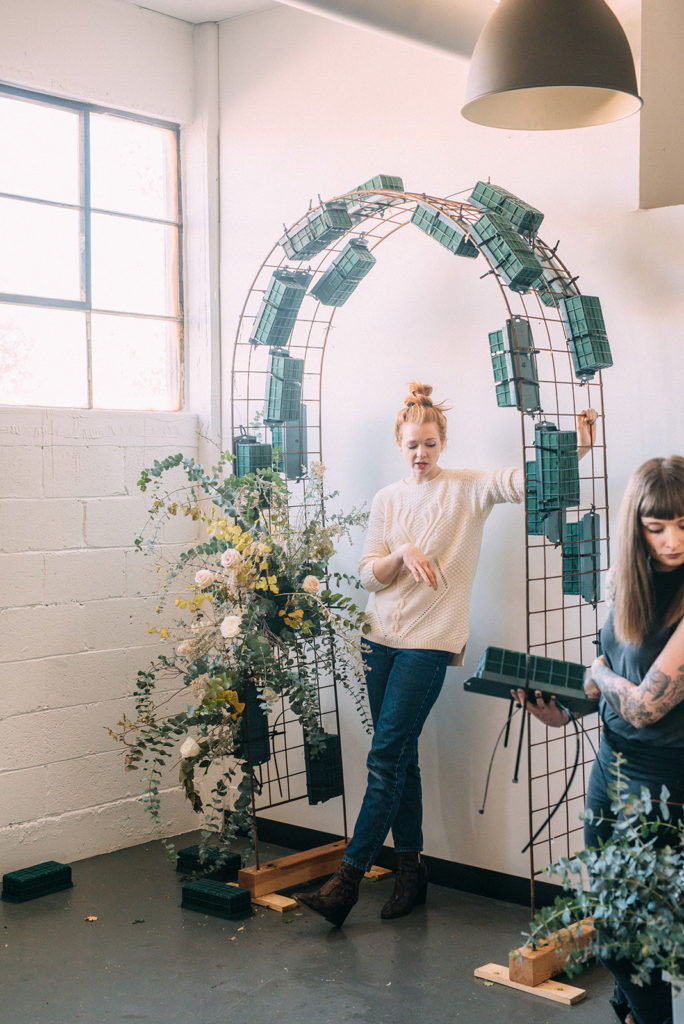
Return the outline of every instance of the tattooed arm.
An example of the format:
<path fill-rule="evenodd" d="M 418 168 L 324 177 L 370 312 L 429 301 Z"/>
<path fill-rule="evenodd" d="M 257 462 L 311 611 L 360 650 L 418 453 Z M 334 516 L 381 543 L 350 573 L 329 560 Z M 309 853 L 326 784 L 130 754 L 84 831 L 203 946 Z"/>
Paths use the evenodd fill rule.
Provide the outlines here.
<path fill-rule="evenodd" d="M 611 707 L 624 719 L 637 729 L 657 722 L 684 699 L 684 620 L 682 620 L 661 653 L 638 685 L 618 675 L 608 667 L 603 657 L 597 658 L 592 665 L 590 677 L 585 684 L 585 690 L 594 684 Z"/>

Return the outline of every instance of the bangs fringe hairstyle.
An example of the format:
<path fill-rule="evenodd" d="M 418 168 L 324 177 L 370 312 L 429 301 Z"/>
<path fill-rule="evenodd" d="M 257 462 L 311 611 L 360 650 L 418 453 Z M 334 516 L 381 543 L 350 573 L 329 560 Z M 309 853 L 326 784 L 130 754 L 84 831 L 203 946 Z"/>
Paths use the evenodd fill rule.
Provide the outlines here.
<path fill-rule="evenodd" d="M 409 394 L 404 401 L 404 405 L 398 412 L 395 423 L 395 439 L 400 442 L 403 427 L 405 423 L 413 423 L 421 425 L 425 423 L 433 423 L 437 424 L 440 440 L 445 445 L 447 438 L 447 423 L 445 414 L 450 407 L 443 403 L 435 404 L 430 397 L 433 390 L 431 386 L 422 384 L 419 380 L 408 384 Z"/>
<path fill-rule="evenodd" d="M 654 612 L 648 549 L 643 535 L 642 516 L 664 519 L 674 519 L 684 516 L 684 458 L 679 455 L 666 458 L 653 458 L 642 464 L 631 477 L 620 510 L 614 621 L 617 638 L 625 643 L 638 644 L 642 642 L 652 622 Z M 672 625 L 684 616 L 684 583 L 666 611 L 664 625 Z"/>

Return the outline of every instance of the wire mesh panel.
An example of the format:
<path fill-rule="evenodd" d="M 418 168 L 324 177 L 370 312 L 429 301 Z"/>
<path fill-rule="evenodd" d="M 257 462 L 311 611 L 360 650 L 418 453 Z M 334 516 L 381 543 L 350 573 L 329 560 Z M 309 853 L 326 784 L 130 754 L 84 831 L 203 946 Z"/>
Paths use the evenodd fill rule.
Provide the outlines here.
<path fill-rule="evenodd" d="M 477 276 L 496 276 L 502 303 L 492 330 L 506 329 L 491 347 L 496 384 L 510 389 L 499 404 L 520 406 L 521 463 L 526 469 L 527 494 L 524 532 L 527 624 L 525 652 L 543 666 L 546 660 L 587 665 L 595 658 L 600 617 L 601 578 L 609 562 L 606 458 L 601 370 L 611 363 L 599 300 L 581 295 L 575 279 L 553 249 L 537 236 L 542 213 L 505 190 L 479 183 L 469 202 L 456 197 L 439 198 L 405 191 L 400 178 L 381 175 L 313 209 L 289 228 L 258 270 L 239 319 L 232 365 L 232 437 L 245 434 L 271 449 L 274 468 L 288 480 L 291 514 L 307 517 L 304 482 L 307 466 L 322 458 L 321 382 L 326 347 L 338 305 L 324 305 L 330 270 L 355 240 L 376 259 L 378 247 L 411 221 L 453 253 L 484 258 L 470 261 Z M 527 733 L 531 900 L 534 905 L 534 881 L 548 863 L 583 846 L 580 816 L 599 726 L 591 719 L 591 726 L 576 736 L 571 728 L 549 731 L 533 720 Z M 314 773 L 296 715 L 281 701 L 269 716 L 271 756 L 258 767 L 259 790 L 255 804 L 261 809 L 305 798 Z M 264 423 L 264 398 L 271 369 L 268 338 L 274 281 L 296 292 L 296 316 L 285 316 L 275 344 L 304 365 L 294 418 Z M 320 673 L 318 691 L 321 724 L 325 733 L 339 738 L 338 695 L 334 684 Z M 590 406 L 599 411 L 598 442 L 580 463 L 577 458 L 576 415 Z M 521 400 L 519 383 L 530 378 L 535 402 Z M 308 283 L 300 268 L 306 251 Z M 287 444 L 297 449 L 288 462 Z M 344 834 L 348 832 L 343 799 Z"/>

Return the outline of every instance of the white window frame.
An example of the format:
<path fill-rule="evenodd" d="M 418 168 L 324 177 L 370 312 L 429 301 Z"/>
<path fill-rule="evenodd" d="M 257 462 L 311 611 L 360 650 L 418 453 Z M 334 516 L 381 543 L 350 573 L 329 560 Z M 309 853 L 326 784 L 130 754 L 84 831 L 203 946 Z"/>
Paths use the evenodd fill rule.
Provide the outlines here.
<path fill-rule="evenodd" d="M 84 102 L 70 100 L 0 83 L 0 94 L 80 113 L 80 200 L 78 204 L 63 203 L 23 194 L 0 192 L 0 198 L 28 201 L 49 207 L 80 211 L 81 284 L 79 300 L 62 299 L 43 295 L 13 294 L 0 290 L 0 303 L 18 304 L 36 307 L 81 311 L 85 313 L 87 348 L 87 405 L 81 408 L 96 408 L 93 403 L 92 358 L 92 315 L 100 313 L 110 315 L 177 323 L 179 340 L 177 372 L 178 390 L 176 408 L 164 411 L 181 411 L 183 407 L 184 302 L 183 295 L 183 244 L 180 124 Z M 90 118 L 92 113 L 110 115 L 170 130 L 175 136 L 176 192 L 176 220 L 171 220 L 124 213 L 114 210 L 92 206 L 90 184 Z M 92 304 L 92 272 L 91 223 L 93 213 L 101 213 L 173 228 L 177 231 L 177 250 L 176 257 L 177 279 L 172 282 L 178 300 L 175 315 L 162 315 L 97 308 Z"/>

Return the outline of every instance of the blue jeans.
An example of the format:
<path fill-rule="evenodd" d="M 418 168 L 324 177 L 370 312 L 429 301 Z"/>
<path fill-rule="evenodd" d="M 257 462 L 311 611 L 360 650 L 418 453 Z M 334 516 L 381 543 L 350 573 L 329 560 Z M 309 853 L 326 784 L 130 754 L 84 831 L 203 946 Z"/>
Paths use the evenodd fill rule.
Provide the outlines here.
<path fill-rule="evenodd" d="M 418 852 L 422 850 L 422 796 L 418 754 L 418 739 L 428 715 L 442 688 L 450 654 L 446 651 L 390 648 L 364 639 L 364 668 L 374 732 L 371 748 L 367 759 L 368 775 L 367 787 L 352 838 L 345 851 L 344 861 L 365 872 L 371 867 L 391 828 L 396 852 Z"/>
<path fill-rule="evenodd" d="M 657 804 L 662 784 L 666 784 L 670 792 L 670 802 L 681 804 L 684 799 L 684 766 L 679 751 L 662 751 L 610 737 L 613 743 L 626 757 L 624 771 L 629 792 L 639 796 L 642 786 L 647 787 Z M 650 985 L 636 986 L 630 979 L 632 969 L 629 959 L 600 958 L 616 981 L 612 1004 L 622 1020 L 630 1009 L 638 1024 L 667 1024 L 671 1019 L 671 986 L 663 980 L 659 971 L 652 971 Z M 604 813 L 609 819 L 613 817 L 607 787 L 615 781 L 611 769 L 615 751 L 604 734 L 590 776 L 587 791 L 586 805 L 596 817 Z M 584 828 L 585 845 L 597 847 L 599 838 L 606 840 L 610 838 L 613 828 L 611 822 L 586 821 Z M 671 821 L 676 822 L 682 818 L 682 809 L 670 806 Z"/>

